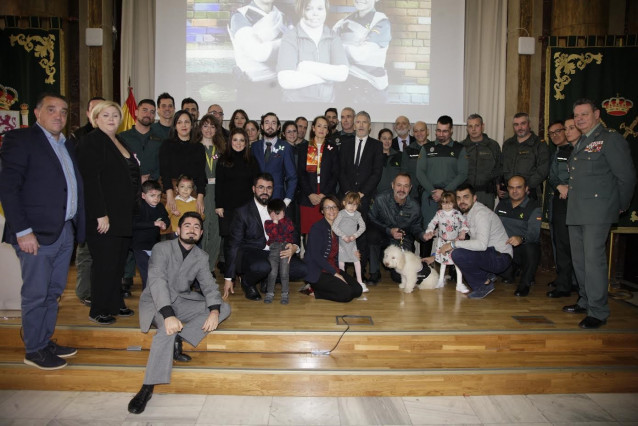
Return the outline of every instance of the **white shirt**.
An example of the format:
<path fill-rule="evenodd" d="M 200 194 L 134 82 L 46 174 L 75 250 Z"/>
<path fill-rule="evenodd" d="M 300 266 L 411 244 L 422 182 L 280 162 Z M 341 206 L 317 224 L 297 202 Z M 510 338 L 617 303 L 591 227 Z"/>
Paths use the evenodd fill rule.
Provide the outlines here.
<path fill-rule="evenodd" d="M 508 237 L 501 221 L 495 213 L 480 202 L 475 202 L 471 209 L 466 215 L 471 240 L 455 241 L 455 248 L 462 248 L 473 251 L 484 251 L 489 247 L 494 247 L 495 250 L 501 253 L 506 253 L 512 256 L 513 252 L 512 246 L 506 243 Z"/>
<path fill-rule="evenodd" d="M 271 219 L 269 214 L 267 210 L 267 206 L 263 205 L 257 201 L 257 199 L 253 197 L 254 201 L 255 204 L 259 213 L 265 238 L 266 238 L 266 242 L 268 240 L 268 236 L 265 230 L 265 221 Z M 269 247 L 267 243 L 263 250 L 269 250 Z"/>
<path fill-rule="evenodd" d="M 366 142 L 367 142 L 368 136 L 361 138 L 355 135 L 355 148 L 353 162 L 356 166 L 357 154 L 357 153 L 359 149 L 359 144 L 361 144 L 361 150 L 359 160 L 360 163 L 364 151 Z"/>

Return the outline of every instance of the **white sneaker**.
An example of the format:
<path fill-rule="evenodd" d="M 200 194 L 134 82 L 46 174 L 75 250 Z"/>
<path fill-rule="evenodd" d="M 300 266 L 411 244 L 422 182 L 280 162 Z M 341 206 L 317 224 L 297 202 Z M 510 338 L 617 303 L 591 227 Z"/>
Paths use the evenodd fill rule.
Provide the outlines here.
<path fill-rule="evenodd" d="M 456 291 L 465 294 L 469 293 L 470 291 L 466 285 L 461 282 L 456 284 Z"/>
<path fill-rule="evenodd" d="M 361 285 L 362 289 L 362 293 L 366 293 L 370 291 L 369 290 L 365 283 L 358 283 Z"/>

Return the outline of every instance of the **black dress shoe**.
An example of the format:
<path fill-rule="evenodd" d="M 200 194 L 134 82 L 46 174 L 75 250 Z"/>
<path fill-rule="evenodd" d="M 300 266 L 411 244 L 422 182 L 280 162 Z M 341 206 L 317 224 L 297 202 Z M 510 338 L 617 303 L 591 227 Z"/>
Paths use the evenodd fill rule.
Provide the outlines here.
<path fill-rule="evenodd" d="M 134 315 L 134 311 L 133 310 L 126 307 L 124 307 L 119 309 L 118 316 L 125 317 L 129 317 Z"/>
<path fill-rule="evenodd" d="M 546 285 L 550 286 L 554 286 L 555 288 L 555 282 L 553 281 L 551 281 Z"/>
<path fill-rule="evenodd" d="M 381 277 L 380 272 L 375 272 L 377 273 L 371 273 L 366 283 L 369 286 L 376 286 L 380 280 Z"/>
<path fill-rule="evenodd" d="M 548 298 L 554 298 L 569 297 L 571 296 L 571 292 L 566 292 L 557 290 L 553 290 L 546 293 Z"/>
<path fill-rule="evenodd" d="M 188 362 L 192 360 L 192 358 L 188 355 L 184 353 L 183 352 L 183 344 L 182 346 L 183 339 L 178 335 L 175 340 L 174 345 L 174 351 L 173 358 L 175 361 L 184 362 Z"/>
<path fill-rule="evenodd" d="M 249 285 L 245 283 L 242 280 L 241 285 L 241 286 L 245 294 L 245 297 L 250 300 L 256 301 L 261 300 L 261 296 L 259 292 L 257 290 L 255 286 Z"/>
<path fill-rule="evenodd" d="M 587 311 L 587 309 L 582 307 L 581 306 L 577 304 L 572 304 L 574 305 L 567 305 L 562 308 L 562 311 L 568 313 L 579 314 L 588 312 Z"/>
<path fill-rule="evenodd" d="M 131 400 L 128 405 L 128 411 L 133 414 L 141 414 L 145 409 L 146 405 L 151 398 L 153 393 L 154 385 L 143 385 L 141 389 Z"/>
<path fill-rule="evenodd" d="M 519 285 L 514 293 L 515 296 L 521 297 L 525 297 L 529 294 L 530 288 L 530 286 L 521 284 L 522 285 Z"/>
<path fill-rule="evenodd" d="M 606 320 L 602 320 L 594 317 L 588 316 L 587 316 L 579 323 L 579 327 L 585 329 L 596 329 L 600 327 L 605 324 L 606 324 Z"/>

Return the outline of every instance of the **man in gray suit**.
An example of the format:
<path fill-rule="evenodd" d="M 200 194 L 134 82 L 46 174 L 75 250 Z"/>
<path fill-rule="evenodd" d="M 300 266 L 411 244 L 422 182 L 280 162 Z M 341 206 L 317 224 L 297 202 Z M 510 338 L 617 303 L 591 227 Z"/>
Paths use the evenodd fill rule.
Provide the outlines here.
<path fill-rule="evenodd" d="M 608 287 L 606 254 L 605 245 L 612 223 L 617 222 L 620 213 L 627 209 L 630 204 L 636 181 L 635 171 L 627 141 L 616 132 L 610 131 L 601 125 L 599 108 L 590 100 L 582 99 L 575 102 L 573 110 L 576 127 L 581 131 L 582 135 L 575 147 L 568 162 L 570 176 L 567 203 L 567 218 L 574 271 L 579 285 L 579 298 L 576 304 L 563 307 L 563 312 L 588 315 L 578 325 L 585 329 L 595 329 L 605 324 L 610 312 L 607 299 Z"/>
<path fill-rule="evenodd" d="M 185 340 L 195 346 L 210 332 L 216 329 L 219 323 L 225 320 L 230 314 L 230 306 L 223 302 L 217 285 L 209 269 L 208 255 L 196 245 L 203 233 L 201 216 L 195 212 L 187 212 L 179 220 L 177 233 L 178 239 L 161 242 L 153 247 L 148 270 L 148 284 L 140 298 L 140 327 L 143 332 L 148 332 L 152 323 L 156 324 L 157 330 L 152 342 L 143 385 L 141 389 L 129 403 L 128 410 L 135 415 L 143 412 L 152 395 L 155 384 L 170 383 L 175 339 L 178 335 Z M 191 291 L 191 285 L 195 279 L 199 282 L 202 293 Z"/>

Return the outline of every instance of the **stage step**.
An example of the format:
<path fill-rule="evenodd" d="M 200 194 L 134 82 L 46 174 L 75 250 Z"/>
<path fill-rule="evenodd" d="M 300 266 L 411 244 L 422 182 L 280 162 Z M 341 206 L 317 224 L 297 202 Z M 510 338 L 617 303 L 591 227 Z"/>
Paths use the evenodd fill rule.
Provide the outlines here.
<path fill-rule="evenodd" d="M 348 396 L 358 395 L 377 396 L 550 393 L 595 392 L 638 392 L 638 341 L 636 334 L 627 332 L 464 332 L 347 332 L 336 349 L 328 354 L 319 352 L 331 350 L 342 334 L 335 332 L 264 332 L 216 331 L 194 350 L 186 344 L 188 353 L 194 358 L 191 363 L 175 363 L 171 385 L 158 387 L 158 392 L 251 395 Z M 2 326 L 0 330 L 0 387 L 7 389 L 78 390 L 133 392 L 141 385 L 153 332 L 144 335 L 134 328 L 58 327 L 56 337 L 62 343 L 80 347 L 78 355 L 68 359 L 69 366 L 61 370 L 41 371 L 23 364 L 24 355 L 17 326 Z M 138 344 L 143 350 L 125 350 Z"/>
<path fill-rule="evenodd" d="M 586 352 L 599 351 L 638 352 L 638 331 L 627 330 L 565 331 L 532 330 L 524 331 L 479 331 L 453 332 L 449 331 L 375 332 L 361 331 L 362 327 L 353 327 L 347 331 L 341 331 L 262 331 L 218 330 L 208 335 L 196 350 L 239 352 L 322 352 L 336 348 L 342 353 L 379 351 L 395 353 L 433 351 L 444 353 L 498 351 L 527 352 Z M 143 334 L 137 327 L 58 326 L 53 337 L 62 344 L 82 348 L 126 349 L 138 345 L 143 349 L 149 349 L 155 330 Z M 0 325 L 0 347 L 23 348 L 19 325 Z M 193 350 L 192 346 L 185 342 L 186 350 Z"/>

